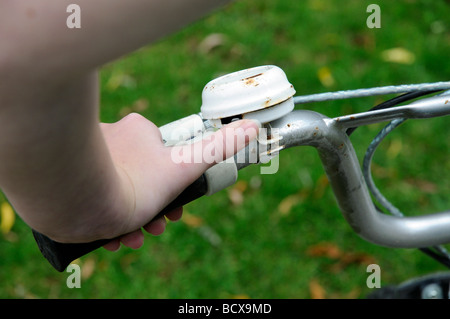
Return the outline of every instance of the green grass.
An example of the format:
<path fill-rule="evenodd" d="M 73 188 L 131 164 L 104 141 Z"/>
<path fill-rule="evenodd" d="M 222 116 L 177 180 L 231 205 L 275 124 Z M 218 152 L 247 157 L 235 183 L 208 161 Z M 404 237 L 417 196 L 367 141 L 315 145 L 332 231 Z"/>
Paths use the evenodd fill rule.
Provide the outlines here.
<path fill-rule="evenodd" d="M 414 249 L 394 249 L 376 246 L 359 238 L 343 219 L 328 185 L 316 151 L 311 148 L 285 150 L 280 156 L 280 171 L 273 175 L 259 175 L 259 167 L 249 167 L 239 173 L 239 179 L 245 187 L 243 204 L 232 204 L 227 189 L 209 198 L 202 198 L 186 206 L 189 217 L 201 217 L 201 226 L 186 222 L 171 223 L 162 237 L 147 236 L 144 247 L 136 251 L 125 248 L 116 253 L 99 250 L 79 260 L 84 273 L 81 289 L 69 289 L 65 284 L 69 274 L 55 272 L 41 256 L 26 225 L 18 219 L 11 232 L 0 239 L 0 298 L 230 298 L 240 296 L 255 298 L 310 298 L 317 293 L 317 286 L 323 287 L 325 298 L 362 298 L 372 291 L 366 285 L 368 263 L 375 262 L 381 267 L 381 286 L 399 283 L 410 278 L 446 269 Z M 101 75 L 102 121 L 114 122 L 131 109 L 139 112 L 159 126 L 199 111 L 203 86 L 218 75 L 262 64 L 274 64 L 283 68 L 298 94 L 305 94 L 365 87 L 450 80 L 450 33 L 448 1 L 377 1 L 381 8 L 381 29 L 369 29 L 366 25 L 368 1 L 342 1 L 240 0 L 175 34 L 104 67 Z M 374 158 L 374 175 L 377 183 L 387 196 L 408 215 L 448 210 L 449 170 L 448 118 L 406 122 L 381 145 Z M 366 110 L 384 98 L 376 97 L 301 106 L 331 116 Z M 382 126 L 373 125 L 357 130 L 352 137 L 358 156 L 362 157 L 368 144 Z M 387 62 L 383 58 L 383 51 L 398 47 L 404 48 L 416 57 L 411 64 Z M 311 250 L 324 241 L 340 251 L 339 258 L 311 255 Z M 199 49 L 207 36 L 214 33 L 223 34 L 223 43 L 205 52 Z M 279 203 L 296 193 L 299 201 L 283 214 L 278 210 Z M 329 70 L 334 82 L 325 88 L 318 76 L 318 70 Z"/>

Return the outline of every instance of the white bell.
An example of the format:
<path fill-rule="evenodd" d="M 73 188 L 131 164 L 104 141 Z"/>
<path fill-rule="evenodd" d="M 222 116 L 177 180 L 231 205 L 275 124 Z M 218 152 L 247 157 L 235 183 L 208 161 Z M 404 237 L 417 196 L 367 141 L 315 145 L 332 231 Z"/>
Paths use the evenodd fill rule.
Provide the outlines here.
<path fill-rule="evenodd" d="M 202 94 L 202 101 L 201 112 L 204 119 L 221 121 L 224 119 L 232 120 L 233 118 L 254 119 L 258 120 L 262 124 L 272 121 L 285 115 L 294 109 L 293 96 L 296 92 L 292 84 L 290 84 L 283 70 L 276 66 L 270 65 L 266 65 L 243 70 L 225 75 L 211 81 L 204 87 Z"/>

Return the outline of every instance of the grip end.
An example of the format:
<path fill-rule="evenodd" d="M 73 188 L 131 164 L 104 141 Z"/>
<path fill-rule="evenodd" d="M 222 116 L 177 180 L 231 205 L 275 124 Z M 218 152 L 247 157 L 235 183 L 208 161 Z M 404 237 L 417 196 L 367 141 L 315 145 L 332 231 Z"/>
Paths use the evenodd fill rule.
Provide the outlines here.
<path fill-rule="evenodd" d="M 62 243 L 56 242 L 44 235 L 34 230 L 32 230 L 33 235 L 38 246 L 42 254 L 57 271 L 63 272 L 71 262 L 80 257 L 104 245 L 110 241 L 108 240 L 99 240 L 94 242 L 83 244 L 78 244 Z"/>

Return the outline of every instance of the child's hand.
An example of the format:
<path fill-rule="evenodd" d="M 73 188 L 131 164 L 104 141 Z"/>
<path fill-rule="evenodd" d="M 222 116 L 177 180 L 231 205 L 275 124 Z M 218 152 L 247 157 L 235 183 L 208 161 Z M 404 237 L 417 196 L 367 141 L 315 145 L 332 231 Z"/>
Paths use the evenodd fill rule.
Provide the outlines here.
<path fill-rule="evenodd" d="M 139 248 L 143 243 L 142 227 L 148 232 L 158 236 L 165 230 L 166 221 L 164 217 L 151 221 L 156 215 L 211 166 L 233 155 L 251 140 L 257 137 L 258 125 L 252 121 L 246 120 L 234 122 L 215 132 L 211 138 L 207 138 L 197 143 L 202 143 L 202 150 L 209 150 L 202 157 L 201 163 L 188 160 L 178 164 L 173 158 L 173 148 L 164 146 L 159 130 L 154 124 L 138 114 L 131 114 L 114 124 L 102 124 L 101 128 L 114 163 L 122 179 L 123 189 L 129 201 L 129 211 L 118 212 L 109 217 L 110 221 L 115 221 L 111 228 L 110 239 L 120 235 L 120 239 L 115 239 L 103 247 L 109 250 L 118 250 L 121 241 L 126 247 Z M 167 218 L 174 221 L 181 218 L 182 210 L 181 207 L 167 214 Z M 196 148 L 192 145 L 188 145 L 176 150 L 177 155 L 181 149 L 192 151 Z M 212 163 L 210 154 L 217 154 Z M 245 134 L 246 138 L 241 138 Z M 215 151 L 211 152 L 212 147 Z"/>

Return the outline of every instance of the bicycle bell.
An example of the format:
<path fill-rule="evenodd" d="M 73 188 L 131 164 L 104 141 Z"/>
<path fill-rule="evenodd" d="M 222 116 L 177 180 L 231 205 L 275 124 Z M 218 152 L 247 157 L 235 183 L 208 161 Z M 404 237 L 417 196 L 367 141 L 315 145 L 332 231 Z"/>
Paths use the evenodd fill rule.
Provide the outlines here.
<path fill-rule="evenodd" d="M 236 119 L 253 119 L 257 120 L 262 124 L 275 120 L 291 112 L 294 108 L 294 104 L 293 97 L 296 91 L 293 86 L 288 80 L 283 70 L 277 66 L 271 65 L 265 65 L 239 71 L 222 76 L 211 81 L 204 87 L 202 94 L 202 101 L 201 112 L 203 119 L 208 120 L 213 126 L 218 128 Z"/>

